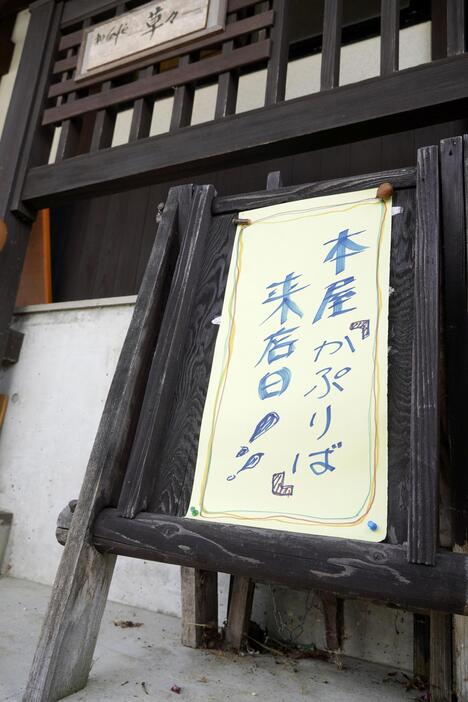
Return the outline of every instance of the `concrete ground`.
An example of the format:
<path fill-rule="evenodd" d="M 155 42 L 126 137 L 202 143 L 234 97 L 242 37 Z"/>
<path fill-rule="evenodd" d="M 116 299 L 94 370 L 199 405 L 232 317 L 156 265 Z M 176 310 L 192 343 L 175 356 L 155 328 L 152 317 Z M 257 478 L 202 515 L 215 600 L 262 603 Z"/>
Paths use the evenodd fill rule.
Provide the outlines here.
<path fill-rule="evenodd" d="M 298 702 L 306 699 L 315 702 L 394 702 L 419 698 L 416 691 L 407 692 L 401 675 L 385 667 L 344 660 L 341 666 L 314 659 L 292 660 L 283 656 L 270 655 L 238 656 L 219 652 L 187 649 L 180 644 L 180 621 L 176 618 L 112 603 L 108 603 L 87 689 L 67 698 L 72 702 L 129 702 L 135 699 L 163 702 L 243 702 L 254 699 L 269 702 Z M 22 580 L 0 577 L 0 701 L 5 702 L 19 701 L 24 688 L 51 588 Z M 114 623 L 128 620 L 142 625 L 132 628 L 122 628 Z M 179 695 L 171 690 L 173 684 L 181 688 Z"/>

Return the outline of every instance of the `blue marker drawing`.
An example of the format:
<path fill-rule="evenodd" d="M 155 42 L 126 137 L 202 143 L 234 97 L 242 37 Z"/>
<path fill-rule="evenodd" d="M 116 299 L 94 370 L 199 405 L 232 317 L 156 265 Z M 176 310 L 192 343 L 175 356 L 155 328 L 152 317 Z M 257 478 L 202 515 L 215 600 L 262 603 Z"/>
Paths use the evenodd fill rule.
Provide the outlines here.
<path fill-rule="evenodd" d="M 249 440 L 251 444 L 259 437 L 267 432 L 271 429 L 278 423 L 280 419 L 279 415 L 275 412 L 270 412 L 263 417 L 259 422 L 256 427 L 252 435 Z"/>
<path fill-rule="evenodd" d="M 236 457 L 240 457 L 248 453 L 249 449 L 247 446 L 242 446 L 236 455 Z"/>
<path fill-rule="evenodd" d="M 230 481 L 234 480 L 238 474 L 246 470 L 252 470 L 257 466 L 264 455 L 264 452 L 258 452 L 249 457 L 249 458 L 241 469 L 235 474 L 228 476 L 226 480 Z"/>
<path fill-rule="evenodd" d="M 261 400 L 278 396 L 284 393 L 288 387 L 291 379 L 291 372 L 288 368 L 284 367 L 279 370 L 266 374 L 260 379 L 258 389 L 258 394 Z"/>
<path fill-rule="evenodd" d="M 334 244 L 325 258 L 323 262 L 335 262 L 335 274 L 337 275 L 343 272 L 345 268 L 346 257 L 357 255 L 369 247 L 357 243 L 350 238 L 356 236 L 364 232 L 366 230 L 363 230 L 349 234 L 349 228 L 340 232 L 337 239 L 334 239 L 324 243 L 324 247 L 330 244 Z"/>

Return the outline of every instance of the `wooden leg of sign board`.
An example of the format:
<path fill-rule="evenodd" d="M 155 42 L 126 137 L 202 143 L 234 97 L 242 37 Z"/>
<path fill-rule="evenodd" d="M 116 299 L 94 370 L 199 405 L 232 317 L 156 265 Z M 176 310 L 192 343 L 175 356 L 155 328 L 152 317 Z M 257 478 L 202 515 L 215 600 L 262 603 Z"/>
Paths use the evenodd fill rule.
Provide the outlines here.
<path fill-rule="evenodd" d="M 226 648 L 237 651 L 239 651 L 243 642 L 247 637 L 255 587 L 254 583 L 249 577 L 231 576 L 227 618 L 224 643 Z"/>
<path fill-rule="evenodd" d="M 225 633 L 225 645 L 232 650 L 239 651 L 248 631 L 253 601 L 255 585 L 253 581 L 249 578 L 238 576 L 231 576 L 230 583 L 228 604 L 227 619 Z M 272 171 L 267 176 L 266 190 L 274 190 L 282 187 L 282 179 L 280 171 Z"/>
<path fill-rule="evenodd" d="M 449 702 L 452 698 L 452 616 L 448 614 L 431 611 L 430 620 L 430 696 L 431 702 Z"/>
<path fill-rule="evenodd" d="M 341 651 L 343 636 L 344 601 L 332 593 L 326 592 L 318 592 L 317 594 L 321 602 L 323 611 L 325 626 L 325 638 L 327 650 L 337 652 Z"/>
<path fill-rule="evenodd" d="M 91 529 L 96 517 L 104 506 L 116 502 L 124 475 L 146 384 L 148 368 L 153 357 L 166 287 L 166 274 L 176 236 L 180 193 L 192 186 L 181 186 L 170 191 L 164 212 L 137 299 L 133 315 L 112 382 L 98 430 L 56 578 L 48 609 L 39 640 L 23 702 L 54 702 L 83 688 L 86 684 L 116 559 L 114 555 L 99 553 L 92 544 Z"/>
<path fill-rule="evenodd" d="M 430 640 L 430 616 L 425 614 L 413 614 L 413 675 L 420 681 L 425 683 L 429 681 Z"/>
<path fill-rule="evenodd" d="M 218 632 L 218 606 L 217 573 L 186 567 L 181 567 L 181 595 L 183 616 L 182 621 L 182 644 L 190 648 L 209 647 L 217 640 Z"/>

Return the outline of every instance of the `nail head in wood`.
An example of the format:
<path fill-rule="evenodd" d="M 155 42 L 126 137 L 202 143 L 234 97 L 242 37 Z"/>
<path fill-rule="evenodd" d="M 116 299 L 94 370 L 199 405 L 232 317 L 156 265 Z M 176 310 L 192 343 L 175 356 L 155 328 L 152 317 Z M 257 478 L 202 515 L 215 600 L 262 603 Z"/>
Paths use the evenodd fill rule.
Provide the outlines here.
<path fill-rule="evenodd" d="M 392 184 L 387 182 L 384 182 L 378 187 L 377 194 L 376 193 L 377 198 L 385 200 L 391 198 L 394 192 L 394 189 Z"/>

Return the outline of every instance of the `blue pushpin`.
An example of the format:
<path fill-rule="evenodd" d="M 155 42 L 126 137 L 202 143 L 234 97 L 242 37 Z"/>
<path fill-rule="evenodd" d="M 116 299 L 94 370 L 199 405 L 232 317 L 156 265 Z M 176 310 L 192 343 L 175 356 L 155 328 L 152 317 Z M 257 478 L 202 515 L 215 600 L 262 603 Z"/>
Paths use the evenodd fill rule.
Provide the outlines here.
<path fill-rule="evenodd" d="M 370 519 L 367 523 L 368 528 L 373 531 L 376 531 L 378 528 L 378 524 L 371 520 Z"/>

